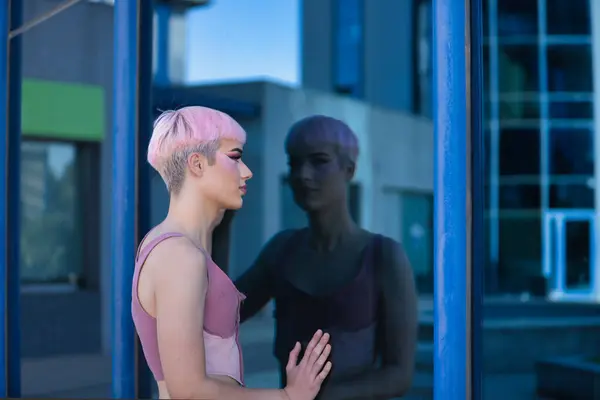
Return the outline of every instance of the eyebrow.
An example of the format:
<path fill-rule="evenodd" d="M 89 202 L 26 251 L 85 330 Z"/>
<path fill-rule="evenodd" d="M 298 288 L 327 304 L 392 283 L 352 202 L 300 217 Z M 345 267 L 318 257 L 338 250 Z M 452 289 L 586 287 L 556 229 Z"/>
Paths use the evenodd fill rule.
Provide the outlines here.
<path fill-rule="evenodd" d="M 234 152 L 240 152 L 238 153 L 243 154 L 243 150 L 239 148 L 234 148 L 229 151 Z"/>

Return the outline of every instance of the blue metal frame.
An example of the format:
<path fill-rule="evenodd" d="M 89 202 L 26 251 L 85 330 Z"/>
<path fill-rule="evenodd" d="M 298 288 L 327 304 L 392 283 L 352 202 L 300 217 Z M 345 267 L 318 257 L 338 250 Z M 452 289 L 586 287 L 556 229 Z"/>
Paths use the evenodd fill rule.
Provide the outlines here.
<path fill-rule="evenodd" d="M 595 248 L 596 236 L 598 233 L 598 220 L 595 210 L 591 209 L 554 209 L 545 212 L 543 220 L 543 247 L 542 251 L 543 269 L 543 274 L 549 282 L 549 292 L 551 298 L 555 297 L 560 298 L 572 296 L 582 298 L 594 296 L 596 288 L 594 286 L 596 270 L 595 266 L 597 254 Z M 581 221 L 589 223 L 590 235 L 590 250 L 589 259 L 590 281 L 590 287 L 585 289 L 571 290 L 566 287 L 567 259 L 566 236 L 566 223 L 571 221 Z"/>
<path fill-rule="evenodd" d="M 482 352 L 483 330 L 482 326 L 483 316 L 484 276 L 486 253 L 486 236 L 484 220 L 485 206 L 485 151 L 483 131 L 484 112 L 483 83 L 484 76 L 483 63 L 483 19 L 482 0 L 470 0 L 470 46 L 470 80 L 470 128 L 470 136 L 472 160 L 471 167 L 472 218 L 471 239 L 472 243 L 471 288 L 472 295 L 471 300 L 471 381 L 472 399 L 483 399 L 483 356 Z"/>
<path fill-rule="evenodd" d="M 134 328 L 130 310 L 133 269 L 137 245 L 150 228 L 150 197 L 151 173 L 144 157 L 152 128 L 152 93 L 153 3 L 146 0 L 115 2 L 114 34 L 115 70 L 113 149 L 113 184 L 111 241 L 113 274 L 112 317 L 112 391 L 115 398 L 152 398 L 151 378 Z"/>
<path fill-rule="evenodd" d="M 112 285 L 112 374 L 112 393 L 114 398 L 136 398 L 136 382 L 135 375 L 137 360 L 135 344 L 135 333 L 130 310 L 132 280 L 133 276 L 136 240 L 136 133 L 138 42 L 139 0 L 132 1 L 116 1 L 114 5 L 114 91 L 113 110 L 114 116 L 113 139 L 113 169 L 111 243 Z"/>
<path fill-rule="evenodd" d="M 20 214 L 19 210 L 20 196 L 20 170 L 21 78 L 21 38 L 17 36 L 9 42 L 8 32 L 22 24 L 22 0 L 0 0 L 0 35 L 2 35 L 0 51 L 0 80 L 2 93 L 0 105 L 1 114 L 0 121 L 3 139 L 0 143 L 0 160 L 3 170 L 0 180 L 0 187 L 3 192 L 0 196 L 2 229 L 0 235 L 1 239 L 0 250 L 0 274 L 5 278 L 0 297 L 0 308 L 3 313 L 2 317 L 3 326 L 0 330 L 1 352 L 0 372 L 4 378 L 0 380 L 0 397 L 20 397 L 20 327 L 19 320 L 20 308 L 19 304 L 20 290 L 19 265 L 20 241 Z"/>
<path fill-rule="evenodd" d="M 475 110 L 471 109 L 471 79 L 467 53 L 470 49 L 470 1 L 434 0 L 433 6 L 434 52 L 433 56 L 434 76 L 434 141 L 435 151 L 434 202 L 435 224 L 434 261 L 435 265 L 434 296 L 434 399 L 469 399 L 473 394 L 471 329 L 473 324 L 471 294 L 473 284 L 471 242 L 472 227 L 469 223 L 471 215 L 471 140 L 472 124 L 471 117 L 481 113 L 481 104 Z"/>
<path fill-rule="evenodd" d="M 3 95 L 0 98 L 0 126 L 3 138 L 0 142 L 0 164 L 4 170 L 8 170 L 8 150 L 10 137 L 8 126 L 8 62 L 9 6 L 10 0 L 0 0 L 0 42 L 0 90 Z M 8 258 L 8 239 L 10 235 L 8 223 L 8 217 L 11 213 L 8 209 L 8 181 L 6 173 L 0 173 L 0 180 L 0 200 L 2 209 L 0 216 L 2 228 L 0 232 L 0 276 L 6 277 L 10 266 Z M 0 331 L 0 349 L 1 353 L 0 374 L 3 378 L 0 382 L 0 398 L 8 397 L 7 389 L 8 385 L 8 371 L 7 354 L 8 350 L 7 339 L 7 326 L 6 323 Z M 7 315 L 10 310 L 7 297 L 8 287 L 7 280 L 5 278 L 0 299 L 1 321 L 7 321 Z"/>

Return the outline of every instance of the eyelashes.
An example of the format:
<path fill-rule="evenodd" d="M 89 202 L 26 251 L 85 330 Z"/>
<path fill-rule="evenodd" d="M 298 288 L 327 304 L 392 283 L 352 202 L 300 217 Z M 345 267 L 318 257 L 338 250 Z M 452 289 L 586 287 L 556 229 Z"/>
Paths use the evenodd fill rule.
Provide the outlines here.
<path fill-rule="evenodd" d="M 239 162 L 241 160 L 242 156 L 240 155 L 230 155 L 232 156 L 227 156 L 231 159 L 237 162 Z"/>

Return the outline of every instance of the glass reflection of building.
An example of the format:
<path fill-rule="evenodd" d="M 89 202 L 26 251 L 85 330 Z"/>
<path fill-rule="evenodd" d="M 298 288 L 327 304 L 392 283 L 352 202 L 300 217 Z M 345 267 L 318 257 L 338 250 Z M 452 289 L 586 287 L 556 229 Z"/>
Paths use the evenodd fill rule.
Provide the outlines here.
<path fill-rule="evenodd" d="M 488 263 L 486 272 L 488 291 L 519 292 L 541 290 L 543 231 L 542 217 L 545 211 L 553 209 L 594 209 L 593 83 L 591 13 L 590 0 L 485 0 L 484 5 L 485 111 L 486 165 L 488 179 L 486 183 L 487 204 L 486 219 L 488 230 Z M 570 270 L 569 280 L 588 280 L 589 230 L 585 223 L 570 223 L 566 231 L 567 260 Z"/>

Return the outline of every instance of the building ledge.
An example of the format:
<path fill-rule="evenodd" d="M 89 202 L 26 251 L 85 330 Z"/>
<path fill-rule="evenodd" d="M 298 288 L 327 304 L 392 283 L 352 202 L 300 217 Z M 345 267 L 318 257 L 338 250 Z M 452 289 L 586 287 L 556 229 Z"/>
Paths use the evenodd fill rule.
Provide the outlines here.
<path fill-rule="evenodd" d="M 212 108 L 229 114 L 235 117 L 248 118 L 254 118 L 259 116 L 261 109 L 260 105 L 250 102 L 235 100 L 212 96 L 206 94 L 201 92 L 202 86 L 183 86 L 181 87 L 167 87 L 155 88 L 153 93 L 154 99 L 154 111 L 158 112 L 171 109 L 176 109 L 192 105 Z"/>

